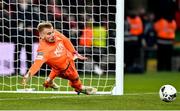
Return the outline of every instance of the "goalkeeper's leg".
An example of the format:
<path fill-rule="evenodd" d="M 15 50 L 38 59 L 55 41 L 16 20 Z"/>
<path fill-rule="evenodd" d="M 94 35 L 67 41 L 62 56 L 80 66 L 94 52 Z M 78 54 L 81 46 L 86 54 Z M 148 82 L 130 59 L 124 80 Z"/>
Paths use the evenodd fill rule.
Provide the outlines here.
<path fill-rule="evenodd" d="M 49 88 L 49 87 L 54 89 L 58 89 L 59 87 L 53 80 L 47 81 L 49 80 L 46 80 L 43 85 L 45 88 Z"/>
<path fill-rule="evenodd" d="M 79 93 L 90 94 L 95 94 L 97 91 L 97 89 L 92 87 L 84 86 L 82 84 L 77 71 L 75 67 L 74 61 L 71 61 L 71 62 L 68 69 L 66 71 L 64 75 L 65 79 L 67 76 L 67 79 L 71 82 L 69 82 L 72 87 L 76 89 L 74 90 Z"/>
<path fill-rule="evenodd" d="M 88 94 L 86 95 L 96 94 L 97 90 L 98 89 L 88 86 L 86 86 L 82 85 L 82 84 L 80 80 L 78 76 L 78 78 L 74 80 L 72 80 L 68 83 L 74 88 L 75 88 L 75 90 L 78 94 L 81 93 Z"/>
<path fill-rule="evenodd" d="M 43 84 L 43 85 L 45 88 L 49 88 L 58 89 L 59 87 L 54 81 L 54 80 L 56 76 L 57 75 L 50 74 L 48 78 L 47 78 Z"/>
<path fill-rule="evenodd" d="M 58 89 L 59 87 L 54 81 L 54 80 L 57 75 L 56 76 L 56 71 L 53 69 L 52 69 L 48 77 L 43 84 L 43 85 L 45 88 L 49 88 Z"/>

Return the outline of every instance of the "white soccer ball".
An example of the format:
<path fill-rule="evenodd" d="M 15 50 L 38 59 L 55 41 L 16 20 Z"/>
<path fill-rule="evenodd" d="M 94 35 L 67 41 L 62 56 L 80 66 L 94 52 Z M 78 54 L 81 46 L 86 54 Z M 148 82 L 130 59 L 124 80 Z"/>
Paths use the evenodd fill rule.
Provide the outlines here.
<path fill-rule="evenodd" d="M 164 85 L 160 88 L 159 93 L 160 98 L 162 101 L 169 102 L 174 101 L 176 99 L 176 95 L 177 91 L 176 91 L 175 87 L 174 87 L 171 85 Z"/>

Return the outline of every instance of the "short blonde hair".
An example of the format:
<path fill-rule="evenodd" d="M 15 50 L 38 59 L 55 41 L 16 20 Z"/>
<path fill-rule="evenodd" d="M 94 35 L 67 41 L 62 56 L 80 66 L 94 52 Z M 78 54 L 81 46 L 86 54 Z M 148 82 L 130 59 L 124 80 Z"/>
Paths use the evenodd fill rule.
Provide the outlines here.
<path fill-rule="evenodd" d="M 42 22 L 38 24 L 37 29 L 39 32 L 43 31 L 44 28 L 49 28 L 53 27 L 51 23 L 49 22 Z"/>

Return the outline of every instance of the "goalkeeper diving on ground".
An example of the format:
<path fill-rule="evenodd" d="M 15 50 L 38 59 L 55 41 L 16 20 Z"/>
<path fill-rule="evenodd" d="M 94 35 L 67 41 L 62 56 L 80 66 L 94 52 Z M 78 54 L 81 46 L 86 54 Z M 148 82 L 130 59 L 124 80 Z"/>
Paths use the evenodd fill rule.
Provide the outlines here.
<path fill-rule="evenodd" d="M 43 85 L 44 87 L 49 88 L 57 89 L 60 87 L 53 81 L 56 77 L 60 77 L 69 80 L 69 82 L 70 86 L 74 88 L 77 93 L 91 94 L 95 94 L 97 91 L 97 89 L 89 86 L 84 86 L 81 81 L 79 77 L 79 75 L 75 66 L 74 60 L 76 59 L 85 60 L 88 58 L 84 57 L 77 52 L 68 38 L 66 37 L 61 33 L 54 29 L 51 23 L 49 22 L 43 22 L 38 24 L 37 29 L 39 33 L 39 43 L 37 53 L 37 55 L 33 64 L 28 71 L 24 76 L 22 82 L 22 83 L 25 87 L 28 81 L 28 80 L 38 72 L 43 64 L 45 63 L 51 67 L 51 71 L 48 77 L 45 81 Z"/>

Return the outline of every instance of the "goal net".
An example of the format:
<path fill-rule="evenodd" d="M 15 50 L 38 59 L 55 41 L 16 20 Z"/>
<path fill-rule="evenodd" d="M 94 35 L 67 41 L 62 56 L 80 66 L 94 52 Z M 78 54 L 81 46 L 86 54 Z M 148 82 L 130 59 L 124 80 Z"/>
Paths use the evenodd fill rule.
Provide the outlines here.
<path fill-rule="evenodd" d="M 33 62 L 36 55 L 36 51 L 38 44 L 38 34 L 36 28 L 38 23 L 44 21 L 49 21 L 53 24 L 54 28 L 62 33 L 71 40 L 76 50 L 81 54 L 88 57 L 88 61 L 81 61 L 77 60 L 75 61 L 77 69 L 83 84 L 86 86 L 92 86 L 97 88 L 99 94 L 112 94 L 112 89 L 119 84 L 116 79 L 117 75 L 116 64 L 116 56 L 118 56 L 116 49 L 115 43 L 116 39 L 116 19 L 116 12 L 118 11 L 116 8 L 116 0 L 4 0 L 0 2 L 0 92 L 19 92 L 24 91 L 21 83 L 23 75 L 24 75 Z M 29 82 L 27 91 L 34 92 L 49 93 L 74 93 L 73 89 L 69 86 L 68 81 L 60 78 L 56 78 L 55 81 L 61 87 L 57 90 L 43 88 L 42 84 L 48 76 L 50 69 L 48 65 L 43 65 L 40 70 Z M 121 38 L 122 42 L 124 40 Z"/>

